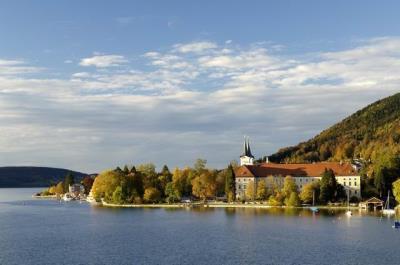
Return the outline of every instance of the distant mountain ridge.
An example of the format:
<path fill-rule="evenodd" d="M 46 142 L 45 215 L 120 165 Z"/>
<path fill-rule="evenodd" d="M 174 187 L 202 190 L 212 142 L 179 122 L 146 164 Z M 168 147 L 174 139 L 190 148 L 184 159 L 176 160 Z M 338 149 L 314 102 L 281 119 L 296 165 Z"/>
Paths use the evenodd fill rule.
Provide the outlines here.
<path fill-rule="evenodd" d="M 0 187 L 5 187 L 9 188 L 14 187 L 47 187 L 53 184 L 55 184 L 63 180 L 67 173 L 71 173 L 74 175 L 75 181 L 79 181 L 88 174 L 71 170 L 59 168 L 43 167 L 21 166 L 10 166 L 6 167 L 0 167 Z"/>
<path fill-rule="evenodd" d="M 325 161 L 332 161 L 349 160 L 355 158 L 361 158 L 374 161 L 384 154 L 394 154 L 400 152 L 400 93 L 384 98 L 375 102 L 356 112 L 338 123 L 323 131 L 318 135 L 307 141 L 294 146 L 283 148 L 268 158 L 274 162 L 284 162 L 291 163 Z"/>

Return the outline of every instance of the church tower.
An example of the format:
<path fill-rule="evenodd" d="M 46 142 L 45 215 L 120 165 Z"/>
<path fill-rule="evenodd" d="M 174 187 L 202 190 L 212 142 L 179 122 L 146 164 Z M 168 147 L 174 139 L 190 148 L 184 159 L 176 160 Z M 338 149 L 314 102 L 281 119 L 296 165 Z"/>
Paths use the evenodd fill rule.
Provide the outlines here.
<path fill-rule="evenodd" d="M 240 157 L 240 164 L 241 166 L 246 165 L 253 165 L 254 163 L 254 157 L 251 152 L 249 141 L 249 138 L 247 137 L 245 137 L 244 142 L 243 154 Z"/>

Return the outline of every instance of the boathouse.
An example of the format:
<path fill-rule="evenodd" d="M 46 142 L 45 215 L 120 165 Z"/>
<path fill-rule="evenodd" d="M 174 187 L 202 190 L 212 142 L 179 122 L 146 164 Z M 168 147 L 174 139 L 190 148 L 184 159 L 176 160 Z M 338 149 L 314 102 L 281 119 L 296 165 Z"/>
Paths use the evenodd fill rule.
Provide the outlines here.
<path fill-rule="evenodd" d="M 365 201 L 360 203 L 359 206 L 362 210 L 372 210 L 376 211 L 377 210 L 381 210 L 383 209 L 384 201 L 381 200 L 375 197 L 373 197 Z"/>

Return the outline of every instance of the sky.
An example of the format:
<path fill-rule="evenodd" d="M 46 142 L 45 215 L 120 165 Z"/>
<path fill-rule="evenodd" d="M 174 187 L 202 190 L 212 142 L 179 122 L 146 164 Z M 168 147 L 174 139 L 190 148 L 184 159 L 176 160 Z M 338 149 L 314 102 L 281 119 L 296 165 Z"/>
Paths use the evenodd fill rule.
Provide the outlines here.
<path fill-rule="evenodd" d="M 197 158 L 207 159 L 209 167 L 222 168 L 242 153 L 243 136 L 249 136 L 253 154 L 257 157 L 272 154 L 281 148 L 310 138 L 359 109 L 381 98 L 397 93 L 400 87 L 400 15 L 400 1 L 139 1 L 37 1 L 1 0 L 0 5 L 0 166 L 24 165 L 60 167 L 91 173 L 126 164 L 155 163 L 159 168 L 166 163 L 170 168 L 192 165 Z"/>

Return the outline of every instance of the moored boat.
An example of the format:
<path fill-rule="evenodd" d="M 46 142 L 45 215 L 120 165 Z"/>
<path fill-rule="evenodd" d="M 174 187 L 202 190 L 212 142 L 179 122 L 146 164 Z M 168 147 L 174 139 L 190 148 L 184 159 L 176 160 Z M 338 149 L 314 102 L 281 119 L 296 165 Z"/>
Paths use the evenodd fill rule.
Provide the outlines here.
<path fill-rule="evenodd" d="M 64 201 L 71 201 L 75 199 L 68 193 L 67 193 L 65 194 L 64 195 L 62 198 Z"/>
<path fill-rule="evenodd" d="M 382 214 L 387 215 L 394 215 L 396 213 L 395 210 L 390 208 L 390 191 L 388 191 L 388 195 L 386 200 L 384 208 L 382 212 Z"/>
<path fill-rule="evenodd" d="M 347 217 L 351 217 L 352 215 L 352 213 L 350 209 L 350 202 L 349 195 L 349 191 L 347 191 L 347 208 L 346 215 Z"/>
<path fill-rule="evenodd" d="M 313 203 L 311 208 L 310 206 L 310 210 L 315 213 L 319 212 L 319 208 L 317 207 L 315 207 L 315 190 L 313 190 Z"/>

